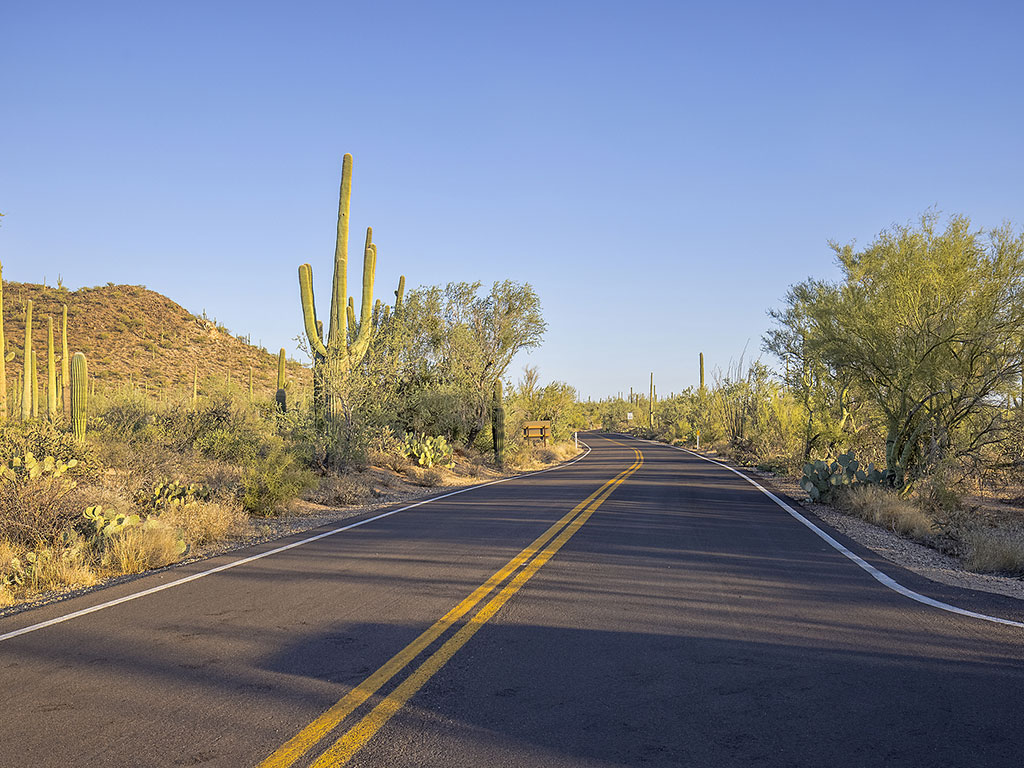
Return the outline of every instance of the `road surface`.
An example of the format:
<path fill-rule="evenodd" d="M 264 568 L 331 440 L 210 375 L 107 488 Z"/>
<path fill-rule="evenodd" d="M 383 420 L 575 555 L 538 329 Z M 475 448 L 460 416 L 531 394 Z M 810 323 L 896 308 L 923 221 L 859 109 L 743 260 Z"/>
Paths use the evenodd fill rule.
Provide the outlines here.
<path fill-rule="evenodd" d="M 620 437 L 589 435 L 590 453 L 575 464 L 438 499 L 322 538 L 139 597 L 134 595 L 311 537 L 310 533 L 144 577 L 0 620 L 0 766 L 327 766 L 1019 766 L 1024 764 L 1024 629 L 948 612 L 914 600 L 889 588 L 741 477 L 720 466 L 672 448 Z M 833 531 L 834 539 L 911 591 L 973 612 L 1024 621 L 1020 601 L 933 584 L 882 560 Z"/>

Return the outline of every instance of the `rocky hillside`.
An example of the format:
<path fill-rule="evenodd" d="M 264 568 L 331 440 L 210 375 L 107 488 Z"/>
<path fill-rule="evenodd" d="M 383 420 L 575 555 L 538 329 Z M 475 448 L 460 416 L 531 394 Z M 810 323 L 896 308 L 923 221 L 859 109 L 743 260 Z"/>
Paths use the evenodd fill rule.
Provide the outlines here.
<path fill-rule="evenodd" d="M 26 300 L 33 300 L 33 344 L 39 363 L 39 382 L 45 382 L 47 316 L 53 316 L 55 343 L 59 355 L 62 304 L 68 307 L 69 353 L 84 352 L 88 359 L 90 377 L 95 378 L 98 390 L 133 385 L 154 394 L 191 392 L 194 371 L 198 369 L 199 391 L 224 388 L 228 381 L 240 391 L 247 391 L 251 366 L 255 397 L 274 398 L 277 378 L 277 355 L 248 343 L 207 318 L 194 316 L 170 299 L 145 287 L 111 284 L 73 291 L 34 284 L 3 282 L 4 329 L 8 351 L 15 351 L 14 361 L 7 363 L 8 392 L 13 394 L 14 380 L 22 374 Z M 291 390 L 297 395 L 309 389 L 311 378 L 309 370 L 294 361 L 287 364 Z"/>

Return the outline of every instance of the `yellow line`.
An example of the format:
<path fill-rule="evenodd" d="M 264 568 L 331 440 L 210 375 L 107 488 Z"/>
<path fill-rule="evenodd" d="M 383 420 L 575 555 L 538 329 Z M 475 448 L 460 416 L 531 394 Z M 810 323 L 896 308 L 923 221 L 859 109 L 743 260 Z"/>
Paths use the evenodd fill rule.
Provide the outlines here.
<path fill-rule="evenodd" d="M 413 659 L 492 592 L 495 588 L 546 544 L 583 509 L 609 487 L 635 470 L 630 467 L 598 488 L 550 527 L 491 577 L 366 679 L 262 762 L 258 768 L 287 768 L 339 725 L 341 721 L 408 665 Z"/>
<path fill-rule="evenodd" d="M 631 468 L 612 481 L 597 499 L 569 525 L 492 599 L 434 653 L 429 657 L 367 715 L 346 732 L 312 764 L 312 768 L 325 768 L 344 765 L 388 722 L 423 685 L 447 663 L 452 657 L 586 522 L 616 488 L 643 465 L 642 453 L 634 449 L 638 459 Z"/>

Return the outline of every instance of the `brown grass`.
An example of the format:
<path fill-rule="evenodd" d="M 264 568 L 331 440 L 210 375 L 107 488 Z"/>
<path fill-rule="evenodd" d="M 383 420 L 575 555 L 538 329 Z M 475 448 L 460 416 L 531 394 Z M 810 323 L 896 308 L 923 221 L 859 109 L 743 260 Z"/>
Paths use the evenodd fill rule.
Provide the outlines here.
<path fill-rule="evenodd" d="M 314 493 L 310 494 L 310 500 L 328 506 L 352 506 L 364 503 L 372 496 L 371 488 L 362 478 L 352 474 L 347 474 L 338 476 L 328 476 L 322 479 L 320 486 Z"/>
<path fill-rule="evenodd" d="M 249 518 L 238 506 L 214 501 L 195 501 L 182 505 L 172 506 L 160 515 L 160 520 L 167 525 L 181 529 L 190 545 L 203 545 L 242 535 L 248 527 Z"/>
<path fill-rule="evenodd" d="M 408 475 L 413 482 L 423 487 L 437 487 L 445 484 L 445 478 L 443 472 L 437 468 L 423 468 L 411 467 L 408 472 Z"/>
<path fill-rule="evenodd" d="M 1024 574 L 1024 539 L 1021 535 L 995 529 L 981 528 L 966 535 L 964 542 L 966 549 L 964 564 L 969 570 L 986 573 L 999 573 L 1017 575 Z"/>
<path fill-rule="evenodd" d="M 846 489 L 840 494 L 837 502 L 840 507 L 863 520 L 916 540 L 925 541 L 934 535 L 932 520 L 913 502 L 875 485 L 859 484 Z"/>
<path fill-rule="evenodd" d="M 126 529 L 121 533 L 111 537 L 105 552 L 106 563 L 113 572 L 119 574 L 137 573 L 171 564 L 180 559 L 177 530 L 168 525 L 158 523 L 138 526 Z"/>

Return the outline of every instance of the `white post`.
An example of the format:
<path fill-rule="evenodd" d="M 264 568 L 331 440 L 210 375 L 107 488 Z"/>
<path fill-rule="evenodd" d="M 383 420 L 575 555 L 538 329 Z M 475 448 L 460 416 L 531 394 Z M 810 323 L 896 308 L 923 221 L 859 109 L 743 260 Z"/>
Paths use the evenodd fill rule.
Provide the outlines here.
<path fill-rule="evenodd" d="M 574 437 L 575 447 L 577 451 L 578 449 L 578 432 L 574 432 Z"/>

